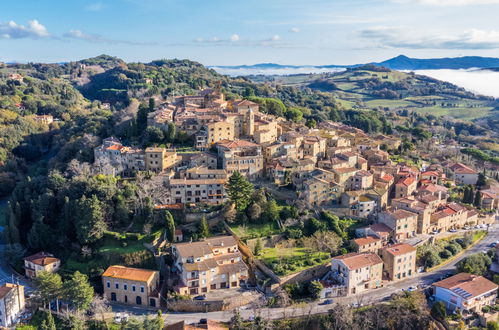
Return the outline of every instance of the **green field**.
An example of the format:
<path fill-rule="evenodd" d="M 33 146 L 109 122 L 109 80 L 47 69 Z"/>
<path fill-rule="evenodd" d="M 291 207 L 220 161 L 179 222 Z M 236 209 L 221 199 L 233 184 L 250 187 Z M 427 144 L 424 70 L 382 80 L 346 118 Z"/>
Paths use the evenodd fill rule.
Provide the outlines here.
<path fill-rule="evenodd" d="M 264 237 L 276 234 L 280 234 L 278 228 L 273 224 L 266 223 L 264 224 L 253 224 L 239 225 L 231 226 L 231 230 L 241 239 L 247 239 L 259 237 Z"/>
<path fill-rule="evenodd" d="M 263 249 L 261 254 L 258 258 L 272 268 L 276 274 L 281 276 L 296 273 L 311 267 L 323 264 L 329 261 L 330 257 L 329 253 L 323 252 L 311 252 L 309 249 L 300 247 L 290 248 L 275 247 L 277 248 L 267 248 Z"/>
<path fill-rule="evenodd" d="M 465 107 L 448 107 L 433 106 L 431 107 L 418 108 L 410 109 L 419 113 L 423 114 L 431 114 L 437 116 L 448 116 L 457 119 L 465 120 L 469 121 L 490 116 L 495 108 L 491 107 L 471 107 L 473 108 Z"/>

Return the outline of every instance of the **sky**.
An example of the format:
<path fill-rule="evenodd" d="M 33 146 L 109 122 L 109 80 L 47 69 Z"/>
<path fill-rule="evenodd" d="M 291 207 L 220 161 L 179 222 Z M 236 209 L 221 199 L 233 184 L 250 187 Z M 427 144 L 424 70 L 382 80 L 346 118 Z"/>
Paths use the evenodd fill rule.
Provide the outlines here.
<path fill-rule="evenodd" d="M 384 60 L 401 54 L 419 58 L 446 57 L 473 55 L 499 57 L 499 26 L 497 22 L 499 0 L 223 0 L 0 0 L 0 62 L 64 62 L 106 54 L 116 56 L 128 61 L 148 61 L 165 58 L 187 58 L 208 65 L 231 65 L 265 63 L 304 65 L 353 64 Z"/>

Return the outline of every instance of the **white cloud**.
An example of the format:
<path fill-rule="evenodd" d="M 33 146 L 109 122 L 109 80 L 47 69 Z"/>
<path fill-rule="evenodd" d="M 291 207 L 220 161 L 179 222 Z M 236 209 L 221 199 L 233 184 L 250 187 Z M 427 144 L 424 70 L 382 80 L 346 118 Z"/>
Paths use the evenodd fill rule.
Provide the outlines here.
<path fill-rule="evenodd" d="M 373 41 L 379 47 L 407 48 L 410 49 L 495 49 L 499 48 L 499 30 L 488 30 L 470 29 L 458 34 L 449 34 L 444 32 L 432 31 L 423 31 L 418 34 L 412 29 L 404 27 L 377 27 L 360 31 L 360 37 Z"/>
<path fill-rule="evenodd" d="M 290 32 L 295 33 L 299 33 L 300 31 L 300 29 L 296 27 L 294 27 L 290 29 Z"/>
<path fill-rule="evenodd" d="M 105 6 L 104 5 L 102 2 L 98 2 L 90 4 L 85 7 L 85 10 L 89 11 L 93 11 L 95 12 L 103 10 Z"/>
<path fill-rule="evenodd" d="M 154 45 L 158 43 L 144 42 L 127 40 L 123 40 L 106 38 L 98 34 L 86 33 L 80 30 L 71 30 L 63 34 L 63 37 L 67 39 L 83 40 L 84 41 L 96 43 L 122 44 L 133 45 Z"/>
<path fill-rule="evenodd" d="M 27 38 L 36 39 L 50 36 L 50 34 L 46 28 L 46 27 L 36 20 L 28 21 L 28 26 L 20 25 L 13 21 L 10 21 L 6 23 L 0 23 L 0 38 L 9 39 L 20 39 Z"/>
<path fill-rule="evenodd" d="M 277 41 L 280 40 L 280 36 L 279 35 L 276 35 L 272 36 L 271 40 L 273 41 Z"/>
<path fill-rule="evenodd" d="M 231 41 L 235 42 L 240 40 L 240 36 L 237 34 L 233 34 L 230 38 Z"/>
<path fill-rule="evenodd" d="M 499 0 L 392 0 L 393 2 L 402 3 L 416 3 L 425 5 L 436 6 L 443 6 L 441 7 L 450 6 L 461 6 L 478 5 L 499 4 Z"/>

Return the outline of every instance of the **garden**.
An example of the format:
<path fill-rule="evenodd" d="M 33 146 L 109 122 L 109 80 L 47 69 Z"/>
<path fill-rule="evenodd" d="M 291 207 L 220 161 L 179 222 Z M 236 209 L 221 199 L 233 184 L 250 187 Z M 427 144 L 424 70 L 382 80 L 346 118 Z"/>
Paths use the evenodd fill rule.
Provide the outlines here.
<path fill-rule="evenodd" d="M 474 232 L 469 232 L 462 236 L 456 235 L 436 240 L 434 244 L 428 243 L 422 245 L 417 248 L 417 260 L 418 266 L 423 267 L 427 270 L 449 261 L 476 242 L 480 240 L 486 236 L 486 231 L 478 231 Z"/>

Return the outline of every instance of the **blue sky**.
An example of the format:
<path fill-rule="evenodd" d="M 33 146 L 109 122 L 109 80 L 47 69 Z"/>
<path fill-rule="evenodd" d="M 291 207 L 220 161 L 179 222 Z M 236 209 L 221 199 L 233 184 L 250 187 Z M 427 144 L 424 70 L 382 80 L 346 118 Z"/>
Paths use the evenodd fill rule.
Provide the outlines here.
<path fill-rule="evenodd" d="M 382 60 L 401 54 L 416 57 L 433 57 L 475 55 L 499 57 L 499 26 L 496 22 L 499 11 L 499 0 L 244 0 L 29 0 L 15 1 L 1 0 L 0 5 L 0 61 L 34 61 L 53 62 L 75 60 L 95 56 L 103 53 L 120 57 L 128 61 L 148 61 L 161 58 L 188 58 L 209 65 L 228 65 L 270 62 L 284 64 L 351 64 Z"/>

